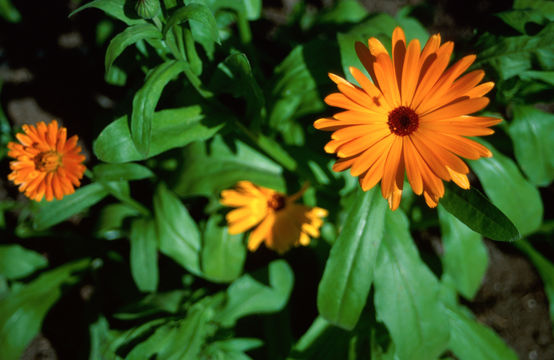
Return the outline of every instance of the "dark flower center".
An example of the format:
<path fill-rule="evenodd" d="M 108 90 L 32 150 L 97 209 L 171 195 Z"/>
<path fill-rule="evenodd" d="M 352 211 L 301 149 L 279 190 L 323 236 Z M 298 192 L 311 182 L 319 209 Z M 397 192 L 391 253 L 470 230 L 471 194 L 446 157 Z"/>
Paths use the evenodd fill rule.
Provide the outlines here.
<path fill-rule="evenodd" d="M 285 207 L 286 201 L 285 197 L 283 195 L 275 193 L 269 200 L 268 199 L 267 206 L 275 211 L 277 211 Z"/>
<path fill-rule="evenodd" d="M 404 106 L 400 106 L 391 111 L 388 116 L 388 121 L 387 123 L 391 132 L 399 136 L 405 136 L 410 134 L 414 132 L 418 128 L 419 124 L 419 118 L 417 114 L 411 109 Z"/>
<path fill-rule="evenodd" d="M 35 164 L 36 169 L 43 172 L 51 172 L 56 170 L 60 166 L 62 162 L 61 157 L 57 152 L 53 151 L 43 152 L 36 155 L 33 160 Z"/>

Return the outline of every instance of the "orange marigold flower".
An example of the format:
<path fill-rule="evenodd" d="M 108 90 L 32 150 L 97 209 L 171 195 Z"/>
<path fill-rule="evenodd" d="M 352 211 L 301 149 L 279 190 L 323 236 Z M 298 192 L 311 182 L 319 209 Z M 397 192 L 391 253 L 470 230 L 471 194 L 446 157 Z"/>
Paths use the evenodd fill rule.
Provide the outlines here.
<path fill-rule="evenodd" d="M 500 122 L 497 118 L 470 115 L 482 109 L 490 102 L 485 96 L 494 86 L 493 82 L 478 83 L 484 78 L 484 71 L 476 70 L 461 76 L 475 60 L 475 55 L 466 56 L 447 69 L 454 46 L 452 42 L 441 43 L 440 34 L 432 35 L 422 50 L 418 39 L 414 39 L 407 46 L 403 30 L 397 26 L 392 35 L 392 58 L 379 40 L 371 37 L 368 41 L 369 49 L 361 43 L 355 43 L 355 49 L 360 60 L 372 78 L 373 82 L 358 69 L 350 66 L 350 72 L 360 86 L 355 85 L 336 75 L 328 74 L 337 85 L 339 92 L 331 94 L 325 98 L 326 104 L 347 110 L 336 114 L 331 118 L 321 118 L 314 123 L 315 128 L 332 132 L 331 140 L 324 148 L 327 153 L 337 153 L 339 158 L 332 168 L 337 172 L 349 169 L 353 176 L 358 176 L 362 190 L 367 191 L 381 181 L 382 196 L 387 199 L 392 210 L 399 206 L 402 193 L 405 171 L 414 192 L 419 195 L 423 194 L 428 205 L 434 208 L 444 193 L 443 181 L 453 181 L 459 186 L 467 190 L 470 186 L 467 176 L 469 169 L 459 156 L 469 159 L 492 156 L 491 152 L 484 146 L 465 137 L 489 135 L 495 132 L 489 127 Z"/>
<path fill-rule="evenodd" d="M 39 122 L 36 126 L 32 125 L 23 125 L 24 134 L 19 132 L 16 136 L 20 143 L 8 142 L 8 156 L 15 158 L 9 163 L 12 171 L 7 178 L 19 186 L 19 191 L 24 192 L 26 196 L 35 201 L 41 201 L 44 196 L 48 202 L 55 198 L 59 200 L 65 195 L 71 194 L 75 191 L 74 187 L 80 186 L 80 181 L 86 168 L 82 163 L 86 158 L 81 154 L 81 149 L 77 144 L 78 138 L 76 134 L 67 140 L 67 130 L 63 127 L 58 128 L 58 123 L 54 120 L 47 125 L 43 122 Z"/>
<path fill-rule="evenodd" d="M 248 242 L 248 250 L 255 251 L 264 240 L 267 247 L 276 251 L 281 254 L 287 251 L 293 246 L 306 245 L 310 244 L 310 237 L 319 237 L 319 227 L 323 224 L 322 217 L 327 216 L 327 210 L 317 207 L 309 207 L 295 202 L 307 188 L 305 187 L 297 193 L 289 197 L 274 190 L 256 185 L 248 181 L 240 181 L 235 189 L 225 190 L 221 193 L 223 205 L 238 208 L 229 212 L 226 217 L 229 227 L 229 234 L 238 234 L 255 227 L 250 234 Z"/>

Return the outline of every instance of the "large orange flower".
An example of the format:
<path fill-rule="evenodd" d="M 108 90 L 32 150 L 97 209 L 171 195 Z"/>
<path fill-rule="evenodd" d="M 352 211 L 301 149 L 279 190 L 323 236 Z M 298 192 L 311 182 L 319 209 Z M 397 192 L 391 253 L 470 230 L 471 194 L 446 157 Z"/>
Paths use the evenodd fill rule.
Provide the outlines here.
<path fill-rule="evenodd" d="M 58 123 L 54 120 L 47 125 L 43 122 L 39 122 L 36 126 L 32 125 L 23 125 L 23 130 L 26 134 L 18 133 L 16 137 L 20 143 L 8 142 L 8 156 L 15 158 L 9 163 L 12 171 L 7 178 L 19 186 L 19 190 L 32 200 L 41 201 L 44 196 L 48 202 L 54 198 L 59 199 L 74 192 L 74 187 L 80 186 L 80 181 L 86 168 L 82 163 L 86 158 L 81 154 L 81 149 L 77 144 L 78 138 L 76 134 L 67 140 L 67 130 L 63 127 L 58 128 Z"/>
<path fill-rule="evenodd" d="M 452 181 L 466 190 L 470 187 L 467 175 L 469 169 L 459 156 L 469 159 L 492 156 L 491 152 L 480 144 L 465 137 L 487 135 L 494 133 L 489 127 L 500 122 L 496 117 L 468 116 L 486 107 L 489 101 L 484 95 L 493 88 L 494 83 L 486 82 L 478 85 L 484 76 L 483 70 L 476 70 L 460 77 L 476 59 L 475 55 L 466 56 L 447 69 L 454 45 L 451 41 L 441 44 L 440 34 L 432 35 L 422 50 L 417 39 L 412 40 L 407 47 L 403 30 L 397 26 L 392 35 L 392 58 L 379 40 L 371 37 L 368 41 L 369 49 L 361 43 L 356 43 L 355 47 L 358 57 L 372 78 L 373 82 L 358 69 L 350 66 L 349 71 L 359 84 L 359 87 L 334 74 L 328 74 L 337 85 L 339 92 L 325 97 L 326 104 L 347 110 L 328 118 L 319 119 L 313 124 L 317 129 L 332 131 L 331 140 L 324 148 L 327 153 L 337 153 L 339 158 L 333 166 L 334 171 L 350 170 L 352 176 L 358 176 L 362 189 L 367 191 L 381 181 L 382 196 L 388 200 L 390 208 L 394 211 L 399 205 L 402 193 L 405 171 L 414 192 L 419 195 L 423 194 L 428 205 L 434 208 L 444 193 L 443 180 Z"/>
<path fill-rule="evenodd" d="M 306 245 L 310 244 L 310 236 L 319 237 L 319 229 L 323 222 L 321 218 L 327 216 L 327 210 L 317 207 L 312 208 L 295 202 L 307 188 L 305 187 L 297 193 L 288 197 L 274 190 L 256 185 L 248 181 L 240 181 L 234 189 L 225 190 L 221 193 L 223 205 L 238 208 L 229 212 L 226 217 L 229 227 L 229 233 L 234 234 L 242 233 L 252 228 L 256 227 L 250 234 L 248 242 L 249 251 L 255 251 L 264 240 L 267 247 L 276 251 L 281 254 L 287 251 L 293 246 Z"/>

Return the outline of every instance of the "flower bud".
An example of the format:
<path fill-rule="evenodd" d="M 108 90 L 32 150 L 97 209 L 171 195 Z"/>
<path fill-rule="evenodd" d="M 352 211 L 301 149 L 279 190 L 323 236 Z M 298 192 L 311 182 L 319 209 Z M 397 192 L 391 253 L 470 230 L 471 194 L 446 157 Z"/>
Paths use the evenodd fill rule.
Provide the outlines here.
<path fill-rule="evenodd" d="M 158 15 L 160 11 L 160 5 L 159 0 L 137 0 L 135 6 L 136 13 L 141 17 L 145 19 L 150 19 Z"/>

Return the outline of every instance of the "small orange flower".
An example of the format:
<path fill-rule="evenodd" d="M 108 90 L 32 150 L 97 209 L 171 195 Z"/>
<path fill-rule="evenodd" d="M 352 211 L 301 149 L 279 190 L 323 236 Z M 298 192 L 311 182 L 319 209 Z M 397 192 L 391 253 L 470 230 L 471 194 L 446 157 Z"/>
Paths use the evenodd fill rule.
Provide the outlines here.
<path fill-rule="evenodd" d="M 373 81 L 356 68 L 350 67 L 350 72 L 360 86 L 355 85 L 336 75 L 328 74 L 337 85 L 339 92 L 325 97 L 326 104 L 347 110 L 328 118 L 319 119 L 314 124 L 315 128 L 327 131 L 333 131 L 330 142 L 324 148 L 327 153 L 337 153 L 339 158 L 332 168 L 337 172 L 349 169 L 353 176 L 358 176 L 362 190 L 367 191 L 380 182 L 383 197 L 387 199 L 393 211 L 400 205 L 405 173 L 414 192 L 419 195 L 423 194 L 429 207 L 435 207 L 444 193 L 443 181 L 453 181 L 459 186 L 467 190 L 470 186 L 467 176 L 469 169 L 459 156 L 470 159 L 492 156 L 491 152 L 484 146 L 465 137 L 489 135 L 495 132 L 489 127 L 500 122 L 498 118 L 468 115 L 483 109 L 490 101 L 484 95 L 494 87 L 493 82 L 478 83 L 484 78 L 484 71 L 476 70 L 460 77 L 476 59 L 475 55 L 466 56 L 447 69 L 454 46 L 452 42 L 441 43 L 440 34 L 432 35 L 422 50 L 418 39 L 414 39 L 407 46 L 403 30 L 397 26 L 392 35 L 392 58 L 379 40 L 371 37 L 368 41 L 369 49 L 361 43 L 356 43 L 355 47 L 357 54 Z"/>
<path fill-rule="evenodd" d="M 47 125 L 43 122 L 39 122 L 36 126 L 32 125 L 23 125 L 24 134 L 19 132 L 16 136 L 20 143 L 8 142 L 8 156 L 15 158 L 9 163 L 12 171 L 7 178 L 19 186 L 19 191 L 24 192 L 26 196 L 35 201 L 41 201 L 44 196 L 48 202 L 55 198 L 59 200 L 75 191 L 74 187 L 80 186 L 80 181 L 86 168 L 82 163 L 85 159 L 81 152 L 81 148 L 77 145 L 78 137 L 75 135 L 66 140 L 68 131 L 64 127 L 58 128 L 58 123 L 54 120 Z"/>
<path fill-rule="evenodd" d="M 289 197 L 274 190 L 256 185 L 248 181 L 241 181 L 236 185 L 236 189 L 222 191 L 222 205 L 238 208 L 229 212 L 226 217 L 229 227 L 229 234 L 236 234 L 244 232 L 252 228 L 256 227 L 250 234 L 248 242 L 249 251 L 255 251 L 264 240 L 267 247 L 276 251 L 281 254 L 287 251 L 293 246 L 306 245 L 310 244 L 310 237 L 319 237 L 319 227 L 323 224 L 322 217 L 327 216 L 327 210 L 317 207 L 312 208 L 295 202 L 307 188 L 305 187 L 297 193 Z"/>

